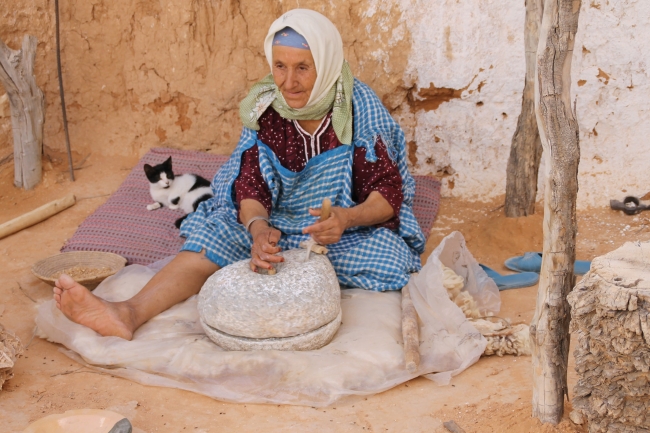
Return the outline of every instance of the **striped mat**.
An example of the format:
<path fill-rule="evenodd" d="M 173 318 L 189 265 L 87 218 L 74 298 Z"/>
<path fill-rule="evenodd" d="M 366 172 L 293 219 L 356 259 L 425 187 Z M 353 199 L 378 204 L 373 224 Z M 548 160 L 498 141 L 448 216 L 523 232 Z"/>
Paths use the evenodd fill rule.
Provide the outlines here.
<path fill-rule="evenodd" d="M 196 173 L 211 180 L 219 167 L 227 161 L 228 156 L 209 154 L 202 152 L 163 148 L 154 148 L 144 155 L 115 193 L 80 225 L 74 234 L 62 247 L 61 252 L 76 251 L 102 251 L 116 253 L 126 258 L 128 264 L 139 264 L 146 265 L 176 253 L 184 242 L 179 236 L 179 231 L 174 225 L 174 221 L 182 215 L 182 211 L 163 208 L 149 212 L 145 206 L 153 202 L 149 193 L 149 183 L 144 173 L 143 167 L 145 163 L 155 165 L 172 156 L 174 173 Z M 422 230 L 427 237 L 438 212 L 440 197 L 440 182 L 427 176 L 414 176 L 416 185 L 413 210 Z"/>

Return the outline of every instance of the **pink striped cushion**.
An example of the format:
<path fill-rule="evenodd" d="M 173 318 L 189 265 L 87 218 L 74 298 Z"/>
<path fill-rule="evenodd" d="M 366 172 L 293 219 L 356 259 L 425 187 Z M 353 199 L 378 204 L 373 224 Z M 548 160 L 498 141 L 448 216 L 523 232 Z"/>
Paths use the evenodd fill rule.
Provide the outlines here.
<path fill-rule="evenodd" d="M 149 193 L 149 183 L 144 174 L 143 167 L 145 163 L 156 165 L 172 155 L 174 173 L 196 173 L 208 179 L 212 178 L 220 166 L 228 160 L 227 156 L 167 148 L 154 148 L 144 155 L 119 188 L 111 197 L 81 224 L 73 236 L 66 242 L 60 251 L 103 251 L 116 253 L 126 258 L 129 264 L 148 264 L 176 253 L 183 243 L 173 222 L 182 215 L 182 211 L 163 208 L 148 212 L 146 205 L 153 202 Z M 416 195 L 414 201 L 414 213 L 426 237 L 438 212 L 440 194 L 440 182 L 427 176 L 415 176 L 416 186 Z"/>

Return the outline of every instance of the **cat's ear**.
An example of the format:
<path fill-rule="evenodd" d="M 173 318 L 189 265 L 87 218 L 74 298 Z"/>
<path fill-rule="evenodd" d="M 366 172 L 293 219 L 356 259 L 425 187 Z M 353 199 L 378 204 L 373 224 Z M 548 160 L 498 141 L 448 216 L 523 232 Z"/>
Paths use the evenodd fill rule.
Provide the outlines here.
<path fill-rule="evenodd" d="M 161 164 L 165 166 L 166 167 L 172 167 L 172 158 L 171 156 Z"/>
<path fill-rule="evenodd" d="M 156 169 L 150 165 L 148 164 L 144 164 L 144 166 L 143 166 L 145 174 L 147 178 L 150 182 L 155 182 L 156 173 Z"/>

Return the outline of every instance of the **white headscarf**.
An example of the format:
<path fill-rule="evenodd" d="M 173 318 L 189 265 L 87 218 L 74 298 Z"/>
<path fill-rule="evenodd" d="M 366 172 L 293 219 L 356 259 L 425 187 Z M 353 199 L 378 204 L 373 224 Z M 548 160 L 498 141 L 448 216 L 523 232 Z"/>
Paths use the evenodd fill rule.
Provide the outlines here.
<path fill-rule="evenodd" d="M 275 34 L 286 27 L 290 27 L 304 37 L 310 47 L 315 64 L 317 76 L 307 104 L 303 107 L 294 109 L 288 106 L 281 92 L 275 84 L 272 72 L 253 85 L 247 96 L 241 101 L 239 113 L 244 127 L 259 131 L 258 119 L 270 105 L 283 118 L 295 120 L 310 120 L 323 119 L 331 109 L 333 127 L 338 138 L 344 144 L 351 144 L 353 139 L 352 101 L 354 82 L 354 78 L 348 64 L 343 57 L 342 39 L 337 29 L 326 17 L 312 10 L 296 9 L 286 13 L 273 23 L 265 40 L 265 53 L 270 66 L 273 71 L 272 54 L 272 45 Z"/>
<path fill-rule="evenodd" d="M 341 74 L 344 59 L 342 39 L 337 29 L 329 19 L 316 11 L 305 9 L 294 9 L 280 16 L 270 27 L 264 43 L 265 55 L 270 66 L 273 71 L 272 54 L 273 39 L 276 33 L 286 27 L 290 27 L 299 33 L 308 41 L 314 61 L 317 73 L 317 78 L 309 99 L 304 109 L 310 108 L 319 102 L 326 96 Z"/>

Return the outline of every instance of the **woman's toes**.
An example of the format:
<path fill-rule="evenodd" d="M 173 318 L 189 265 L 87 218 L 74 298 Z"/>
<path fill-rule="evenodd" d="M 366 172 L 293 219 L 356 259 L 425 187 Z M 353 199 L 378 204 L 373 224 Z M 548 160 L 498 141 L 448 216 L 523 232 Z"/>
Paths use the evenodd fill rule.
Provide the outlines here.
<path fill-rule="evenodd" d="M 65 274 L 61 274 L 59 278 L 58 278 L 56 282 L 56 286 L 62 290 L 66 290 L 71 288 L 76 285 L 76 282 L 69 276 Z"/>

